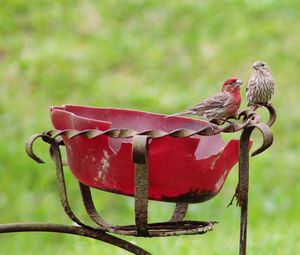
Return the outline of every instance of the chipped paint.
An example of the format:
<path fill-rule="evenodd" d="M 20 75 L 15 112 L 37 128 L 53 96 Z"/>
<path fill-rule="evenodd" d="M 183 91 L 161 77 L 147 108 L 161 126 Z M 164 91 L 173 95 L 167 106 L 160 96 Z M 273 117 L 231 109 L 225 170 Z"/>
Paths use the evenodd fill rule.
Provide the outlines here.
<path fill-rule="evenodd" d="M 67 150 L 70 155 L 70 157 L 73 157 L 73 152 L 72 148 L 73 148 L 70 144 L 66 144 Z"/>
<path fill-rule="evenodd" d="M 216 192 L 220 190 L 225 181 L 228 171 L 228 169 L 225 169 L 225 170 L 222 175 L 219 179 L 217 183 L 215 185 Z"/>
<path fill-rule="evenodd" d="M 105 182 L 106 176 L 108 172 L 110 165 L 109 160 L 110 162 L 110 156 L 107 151 L 108 150 L 103 150 L 103 157 L 100 162 L 100 164 L 98 168 L 97 181 L 104 182 Z"/>
<path fill-rule="evenodd" d="M 223 151 L 217 156 L 216 156 L 212 163 L 210 167 L 210 170 L 214 170 L 215 167 L 217 162 L 220 158 Z"/>

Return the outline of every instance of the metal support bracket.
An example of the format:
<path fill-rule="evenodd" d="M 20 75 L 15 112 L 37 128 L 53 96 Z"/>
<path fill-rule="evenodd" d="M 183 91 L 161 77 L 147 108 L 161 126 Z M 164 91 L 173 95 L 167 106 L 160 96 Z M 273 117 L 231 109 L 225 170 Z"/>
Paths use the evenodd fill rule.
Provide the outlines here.
<path fill-rule="evenodd" d="M 147 223 L 148 215 L 148 137 L 141 135 L 133 135 L 132 152 L 132 158 L 135 165 L 135 219 L 137 230 L 137 234 L 140 236 L 149 236 L 148 227 L 148 221 Z"/>

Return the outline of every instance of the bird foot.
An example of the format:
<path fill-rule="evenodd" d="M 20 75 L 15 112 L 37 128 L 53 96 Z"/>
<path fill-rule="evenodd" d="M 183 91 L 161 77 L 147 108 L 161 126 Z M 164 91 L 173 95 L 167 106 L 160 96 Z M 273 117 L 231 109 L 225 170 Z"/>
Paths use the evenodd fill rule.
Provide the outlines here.
<path fill-rule="evenodd" d="M 260 107 L 262 105 L 256 104 L 252 104 L 254 105 L 250 105 L 250 111 L 254 111 Z"/>
<path fill-rule="evenodd" d="M 222 125 L 223 124 L 223 120 L 219 119 L 213 119 L 208 122 L 216 125 Z"/>
<path fill-rule="evenodd" d="M 248 106 L 250 106 L 250 110 L 253 111 L 254 111 L 261 107 L 265 107 L 268 108 L 268 107 L 273 105 L 270 103 L 261 103 L 257 104 L 252 104 Z"/>
<path fill-rule="evenodd" d="M 214 125 L 218 125 L 211 121 L 208 122 L 210 129 L 211 127 L 211 129 L 214 134 L 215 129 Z"/>
<path fill-rule="evenodd" d="M 235 124 L 234 123 L 234 122 L 227 119 L 225 121 L 224 119 L 224 124 L 225 122 L 231 125 Z"/>
<path fill-rule="evenodd" d="M 226 119 L 233 119 L 238 120 L 239 119 L 240 111 L 237 112 L 228 118 Z"/>
<path fill-rule="evenodd" d="M 222 125 L 226 124 L 224 123 L 232 124 L 233 122 L 227 119 L 214 119 L 209 122 L 219 126 Z"/>

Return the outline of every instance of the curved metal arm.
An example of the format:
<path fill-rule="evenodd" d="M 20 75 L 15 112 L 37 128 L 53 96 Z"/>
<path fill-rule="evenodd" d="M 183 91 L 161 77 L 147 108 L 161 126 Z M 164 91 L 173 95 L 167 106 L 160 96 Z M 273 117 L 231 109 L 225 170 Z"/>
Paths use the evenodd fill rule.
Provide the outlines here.
<path fill-rule="evenodd" d="M 247 129 L 252 128 L 259 130 L 262 135 L 263 139 L 263 144 L 251 154 L 251 156 L 255 156 L 261 153 L 267 149 L 272 145 L 273 141 L 273 135 L 270 128 L 267 124 L 262 123 L 258 123 L 251 126 Z"/>
<path fill-rule="evenodd" d="M 277 118 L 277 116 L 275 108 L 270 104 L 269 104 L 265 106 L 264 105 L 265 109 L 266 107 L 269 113 L 269 118 L 267 122 L 266 123 L 270 128 L 275 122 Z"/>
<path fill-rule="evenodd" d="M 170 222 L 173 222 L 182 221 L 186 215 L 188 207 L 188 203 L 177 203 L 174 211 L 172 216 L 170 220 Z"/>
<path fill-rule="evenodd" d="M 44 223 L 15 223 L 13 224 L 0 224 L 0 233 L 25 232 L 39 232 L 41 231 L 46 232 L 50 232 L 63 233 L 68 234 L 77 235 L 94 239 L 108 243 L 128 251 L 134 254 L 141 255 L 150 255 L 150 253 L 143 249 L 127 241 L 106 233 L 98 229 L 95 229 L 77 226 L 64 225 L 60 224 Z"/>

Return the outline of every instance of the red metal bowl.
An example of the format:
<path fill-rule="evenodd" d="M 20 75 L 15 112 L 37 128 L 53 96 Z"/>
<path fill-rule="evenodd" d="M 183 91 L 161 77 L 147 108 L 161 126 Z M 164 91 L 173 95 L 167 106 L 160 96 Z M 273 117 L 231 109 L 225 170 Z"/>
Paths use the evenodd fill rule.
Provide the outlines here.
<path fill-rule="evenodd" d="M 226 143 L 222 140 L 220 135 L 208 136 L 209 137 L 196 135 L 188 138 L 179 138 L 167 137 L 149 140 L 149 199 L 173 202 L 187 202 L 191 203 L 202 202 L 212 198 L 220 191 L 229 172 L 238 160 L 239 140 L 232 140 Z M 93 139 L 78 137 L 71 139 L 63 137 L 66 147 L 68 163 L 71 170 L 78 180 L 86 185 L 103 190 L 120 194 L 134 196 L 134 165 L 132 161 L 132 139 L 111 138 L 104 135 Z M 182 117 L 176 117 L 164 118 L 165 115 L 125 109 L 100 108 L 72 105 L 67 105 L 60 107 L 51 107 L 51 117 L 53 125 L 57 130 L 72 129 L 80 130 L 93 129 L 106 130 L 112 128 L 128 128 L 138 131 L 143 131 L 151 129 L 158 129 L 168 132 L 180 128 L 187 128 L 195 130 L 208 125 L 208 122 Z"/>

